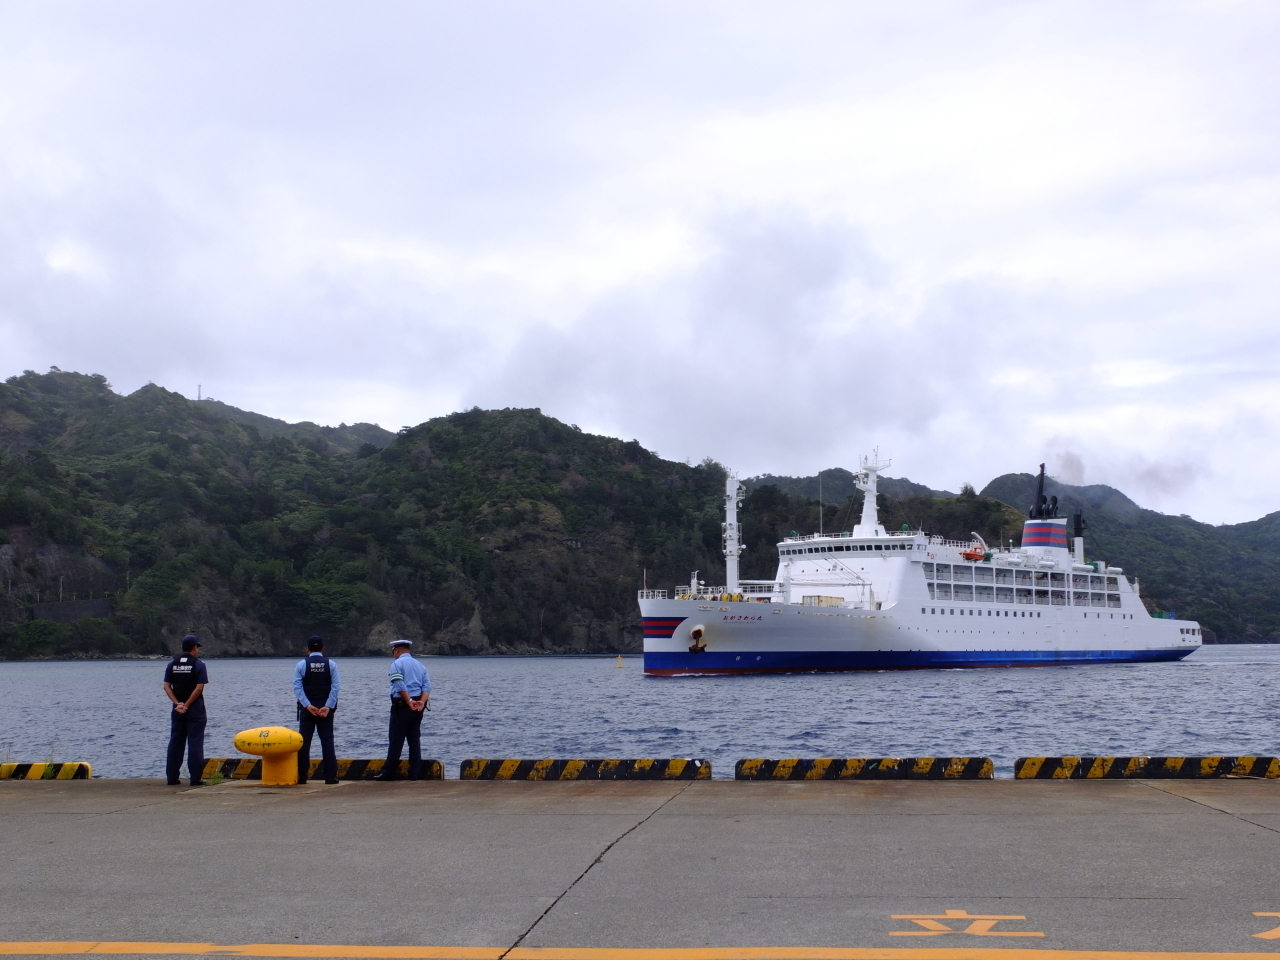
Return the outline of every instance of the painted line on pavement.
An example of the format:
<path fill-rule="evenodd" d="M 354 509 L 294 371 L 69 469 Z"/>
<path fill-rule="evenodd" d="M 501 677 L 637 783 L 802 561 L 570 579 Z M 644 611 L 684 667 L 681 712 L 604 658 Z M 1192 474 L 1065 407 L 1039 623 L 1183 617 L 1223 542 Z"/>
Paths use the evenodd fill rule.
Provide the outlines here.
<path fill-rule="evenodd" d="M 0 942 L 0 955 L 58 955 L 81 954 L 114 955 L 173 955 L 251 957 L 350 958 L 386 958 L 390 960 L 498 960 L 508 948 L 459 947 L 286 944 L 251 944 L 231 945 L 185 942 L 71 941 L 36 941 L 32 942 Z"/>
<path fill-rule="evenodd" d="M 0 941 L 0 955 L 46 956 L 80 954 L 115 955 L 176 955 L 240 957 L 373 958 L 380 960 L 590 960 L 1260 960 L 1279 956 L 1276 952 L 1178 952 L 1100 951 L 1012 948 L 848 948 L 802 947 L 652 948 L 611 948 L 392 946 L 293 944 L 250 944 L 230 945 L 182 942 L 79 941 Z"/>

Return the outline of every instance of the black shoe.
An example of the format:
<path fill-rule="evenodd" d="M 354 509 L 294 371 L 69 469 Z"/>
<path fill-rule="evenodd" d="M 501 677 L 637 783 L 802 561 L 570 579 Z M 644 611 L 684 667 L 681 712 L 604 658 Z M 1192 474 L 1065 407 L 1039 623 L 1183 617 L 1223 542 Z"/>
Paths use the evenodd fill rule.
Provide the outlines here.
<path fill-rule="evenodd" d="M 168 780 L 166 785 L 173 786 L 181 785 L 180 780 Z"/>
<path fill-rule="evenodd" d="M 304 785 L 308 782 L 307 781 L 306 779 L 299 779 L 297 782 L 298 785 Z"/>
<path fill-rule="evenodd" d="M 327 785 L 331 785 L 338 784 L 340 780 L 334 779 L 326 779 L 325 782 Z"/>
<path fill-rule="evenodd" d="M 201 780 L 194 780 L 190 781 L 190 787 L 202 787 L 206 785 L 205 781 Z"/>

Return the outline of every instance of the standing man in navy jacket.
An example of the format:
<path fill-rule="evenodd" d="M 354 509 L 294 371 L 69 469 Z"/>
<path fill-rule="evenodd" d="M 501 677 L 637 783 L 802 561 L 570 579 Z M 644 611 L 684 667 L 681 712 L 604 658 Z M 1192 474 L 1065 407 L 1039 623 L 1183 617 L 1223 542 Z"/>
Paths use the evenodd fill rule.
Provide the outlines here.
<path fill-rule="evenodd" d="M 182 641 L 183 654 L 173 659 L 165 668 L 163 688 L 172 705 L 171 716 L 171 732 L 167 750 L 166 773 L 168 785 L 179 785 L 184 752 L 186 752 L 191 786 L 203 786 L 204 738 L 207 719 L 203 697 L 203 690 L 208 681 L 206 665 L 199 660 L 200 644 L 197 636 L 189 634 Z"/>
<path fill-rule="evenodd" d="M 308 778 L 310 762 L 310 751 L 313 733 L 318 733 L 322 751 L 322 767 L 326 784 L 338 784 L 336 754 L 333 735 L 333 721 L 340 690 L 340 681 L 336 663 L 324 655 L 324 642 L 320 636 L 314 635 L 307 640 L 309 655 L 298 663 L 294 671 L 293 688 L 298 704 L 299 731 L 303 739 L 303 744 L 298 754 L 298 783 L 305 784 Z"/>
<path fill-rule="evenodd" d="M 392 642 L 393 661 L 388 674 L 391 705 L 389 725 L 389 749 L 382 772 L 373 779 L 383 781 L 400 779 L 398 771 L 402 748 L 407 739 L 409 747 L 409 779 L 416 780 L 420 777 L 421 765 L 420 728 L 430 695 L 431 685 L 427 669 L 411 655 L 412 643 L 405 638 Z"/>

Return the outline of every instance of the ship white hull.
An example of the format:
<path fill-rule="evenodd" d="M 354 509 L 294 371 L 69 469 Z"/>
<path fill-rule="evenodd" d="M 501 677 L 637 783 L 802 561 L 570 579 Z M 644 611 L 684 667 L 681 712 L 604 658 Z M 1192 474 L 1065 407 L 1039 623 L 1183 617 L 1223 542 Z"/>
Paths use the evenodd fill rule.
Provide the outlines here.
<path fill-rule="evenodd" d="M 904 602 L 880 610 L 753 602 L 712 602 L 702 598 L 640 600 L 645 627 L 644 672 L 664 676 L 687 675 L 1057 665 L 1181 660 L 1199 647 L 1200 639 L 1179 629 L 1184 622 L 1079 608 L 1023 605 L 1008 609 L 994 605 L 943 606 Z M 696 625 L 704 628 L 697 645 L 689 633 Z M 705 646 L 700 652 L 690 652 L 690 646 Z"/>

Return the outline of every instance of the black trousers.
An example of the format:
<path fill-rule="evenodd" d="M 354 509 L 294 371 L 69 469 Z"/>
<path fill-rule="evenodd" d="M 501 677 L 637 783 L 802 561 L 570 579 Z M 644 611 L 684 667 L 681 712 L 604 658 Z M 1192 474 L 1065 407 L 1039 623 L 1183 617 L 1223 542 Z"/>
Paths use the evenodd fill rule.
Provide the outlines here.
<path fill-rule="evenodd" d="M 303 739 L 303 744 L 298 754 L 298 779 L 301 784 L 308 780 L 313 732 L 319 735 L 322 754 L 322 770 L 325 780 L 337 780 L 337 761 L 334 743 L 333 724 L 335 711 L 331 710 L 327 717 L 318 717 L 299 707 L 299 731 Z"/>
<path fill-rule="evenodd" d="M 166 771 L 167 780 L 171 783 L 178 782 L 185 751 L 192 782 L 201 780 L 205 761 L 204 750 L 204 740 L 207 717 L 202 699 L 197 701 L 184 713 L 180 713 L 175 709 L 171 710 L 171 732 L 167 750 Z"/>
<path fill-rule="evenodd" d="M 389 729 L 389 747 L 383 773 L 394 777 L 398 770 L 402 749 L 407 739 L 409 747 L 409 779 L 418 780 L 421 770 L 421 758 L 420 731 L 424 712 L 411 710 L 400 697 L 391 702 Z"/>

